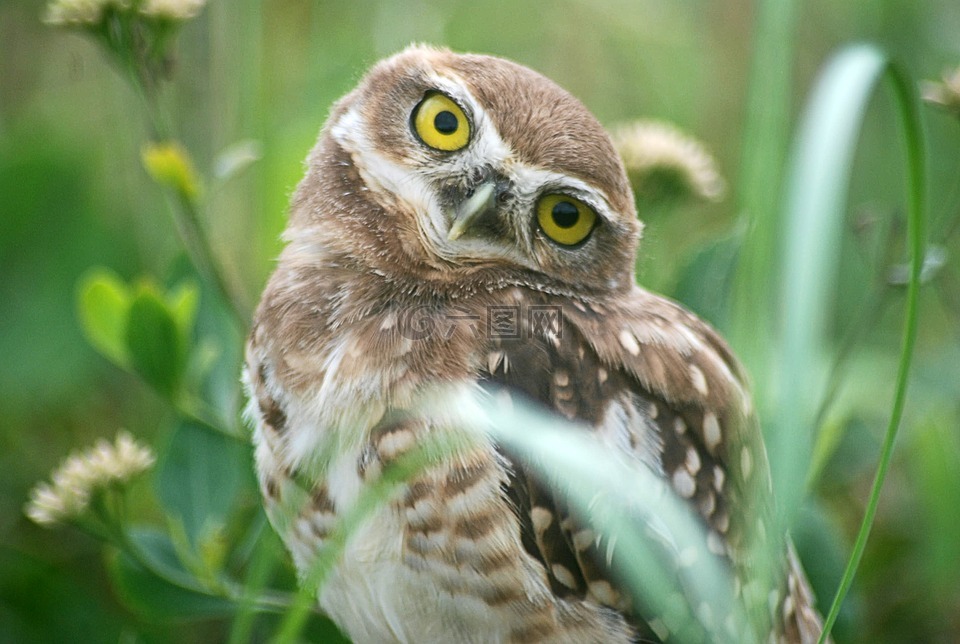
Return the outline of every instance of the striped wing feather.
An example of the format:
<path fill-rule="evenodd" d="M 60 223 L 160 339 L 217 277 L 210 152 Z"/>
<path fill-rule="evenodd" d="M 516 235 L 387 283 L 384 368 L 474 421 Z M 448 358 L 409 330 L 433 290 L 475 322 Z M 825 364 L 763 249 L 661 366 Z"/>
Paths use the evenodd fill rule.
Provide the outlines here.
<path fill-rule="evenodd" d="M 764 521 L 771 515 L 768 466 L 740 368 L 723 340 L 707 325 L 671 301 L 636 288 L 618 307 L 566 301 L 555 310 L 562 312 L 551 326 L 526 320 L 523 339 L 494 339 L 485 376 L 492 387 L 520 395 L 601 434 L 606 443 L 626 450 L 665 480 L 705 523 L 707 551 L 741 575 L 750 569 L 751 558 L 746 556 L 745 518 Z M 677 626 L 644 608 L 637 599 L 620 591 L 612 549 L 520 458 L 511 458 L 514 470 L 507 493 L 521 516 L 524 546 L 545 566 L 552 589 L 558 596 L 584 598 L 623 612 L 635 626 L 640 641 L 666 641 Z M 792 551 L 788 559 L 784 554 L 786 600 L 778 600 L 773 629 L 792 641 L 807 641 L 821 630 L 807 583 Z M 699 615 L 708 630 L 719 635 L 725 625 L 707 609 Z M 557 304 L 545 299 L 532 304 Z"/>

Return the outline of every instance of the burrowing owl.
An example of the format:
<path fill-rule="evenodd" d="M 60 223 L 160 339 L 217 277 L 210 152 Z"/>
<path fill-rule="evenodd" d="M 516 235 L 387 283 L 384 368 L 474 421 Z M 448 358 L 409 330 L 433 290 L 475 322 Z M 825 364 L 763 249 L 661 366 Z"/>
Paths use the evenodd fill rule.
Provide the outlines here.
<path fill-rule="evenodd" d="M 294 196 L 284 249 L 259 306 L 247 349 L 246 377 L 255 424 L 256 462 L 268 514 L 303 572 L 339 518 L 386 465 L 440 427 L 416 411 L 418 398 L 439 385 L 460 384 L 511 392 L 571 420 L 666 481 L 704 523 L 708 551 L 737 574 L 744 569 L 744 526 L 761 521 L 764 502 L 744 502 L 751 481 L 768 479 L 765 453 L 736 359 L 716 332 L 682 307 L 635 285 L 634 260 L 641 229 L 623 167 L 604 129 L 576 98 L 534 71 L 506 60 L 413 46 L 375 66 L 332 110 Z M 422 473 L 354 532 L 320 592 L 319 604 L 356 642 L 621 642 L 677 639 L 678 626 L 630 601 L 589 529 L 545 483 L 491 441 L 465 448 Z M 787 641 L 810 641 L 821 629 L 803 573 L 784 545 L 782 590 L 769 598 L 773 632 Z M 710 639 L 734 639 L 719 617 L 702 607 L 697 613 Z"/>

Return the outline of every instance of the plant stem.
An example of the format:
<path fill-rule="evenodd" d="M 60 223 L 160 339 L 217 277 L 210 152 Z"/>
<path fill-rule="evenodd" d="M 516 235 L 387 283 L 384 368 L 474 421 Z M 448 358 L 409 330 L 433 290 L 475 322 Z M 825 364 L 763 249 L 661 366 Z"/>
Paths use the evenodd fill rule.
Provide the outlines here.
<path fill-rule="evenodd" d="M 177 205 L 171 208 L 183 243 L 199 273 L 212 284 L 228 308 L 238 328 L 244 332 L 248 326 L 251 315 L 251 307 L 246 297 L 232 280 L 228 279 L 224 269 L 217 259 L 211 243 L 201 220 L 198 201 L 194 198 L 181 194 L 176 201 Z"/>
<path fill-rule="evenodd" d="M 225 271 L 218 259 L 202 221 L 200 203 L 196 196 L 179 194 L 176 199 L 167 199 L 176 232 L 192 263 L 202 278 L 212 286 L 226 305 L 237 328 L 244 332 L 248 326 L 251 315 L 251 306 L 247 298 L 233 280 L 228 279 Z M 115 16 L 116 22 L 108 24 L 104 36 L 110 49 L 118 58 L 146 113 L 151 139 L 160 142 L 176 140 L 171 120 L 158 99 L 161 79 L 155 64 L 156 52 L 144 51 L 141 34 L 133 33 L 134 25 L 124 21 L 122 17 Z"/>

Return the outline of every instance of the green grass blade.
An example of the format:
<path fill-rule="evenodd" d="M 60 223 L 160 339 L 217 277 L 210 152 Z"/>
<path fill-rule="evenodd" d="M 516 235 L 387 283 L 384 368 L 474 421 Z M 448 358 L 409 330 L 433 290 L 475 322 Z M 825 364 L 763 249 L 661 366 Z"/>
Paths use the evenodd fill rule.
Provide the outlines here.
<path fill-rule="evenodd" d="M 786 194 L 782 277 L 781 330 L 773 394 L 775 399 L 772 429 L 768 442 L 781 525 L 789 526 L 803 498 L 812 452 L 812 431 L 825 384 L 823 369 L 831 302 L 835 294 L 829 287 L 838 270 L 846 197 L 859 133 L 876 86 L 885 78 L 891 78 L 906 142 L 909 214 L 910 277 L 902 348 L 892 411 L 866 512 L 841 584 L 826 621 L 823 637 L 827 637 L 862 556 L 902 415 L 908 373 L 916 333 L 917 295 L 923 250 L 925 168 L 917 99 L 909 79 L 875 47 L 860 44 L 840 52 L 826 67 L 808 105 L 791 160 Z"/>
<path fill-rule="evenodd" d="M 683 500 L 652 470 L 633 461 L 612 459 L 610 450 L 588 431 L 516 400 L 511 407 L 493 404 L 488 396 L 477 397 L 470 391 L 443 390 L 436 398 L 428 397 L 423 407 L 424 417 L 435 418 L 437 431 L 385 469 L 380 479 L 367 484 L 343 517 L 301 581 L 301 589 L 272 640 L 273 644 L 291 644 L 297 641 L 318 595 L 348 543 L 369 517 L 392 499 L 403 484 L 453 454 L 493 441 L 539 473 L 596 533 L 601 552 L 612 559 L 626 588 L 663 618 L 664 627 L 682 640 L 702 640 L 709 631 L 712 641 L 753 642 L 761 628 L 750 622 L 736 595 L 732 571 L 708 552 L 706 529 Z M 460 427 L 464 432 L 445 432 L 441 427 Z M 680 558 L 697 563 L 681 566 Z"/>
<path fill-rule="evenodd" d="M 918 301 L 924 253 L 926 216 L 925 193 L 926 184 L 925 149 L 916 86 L 908 74 L 896 65 L 888 63 L 883 67 L 892 87 L 904 137 L 908 176 L 908 243 L 910 255 L 910 270 L 900 359 L 898 369 L 893 407 L 883 443 L 881 454 L 862 523 L 839 588 L 826 618 L 821 643 L 830 632 L 861 560 L 875 515 L 883 482 L 891 460 L 896 436 L 904 408 L 910 364 L 914 351 L 918 322 Z"/>
<path fill-rule="evenodd" d="M 416 448 L 403 454 L 384 468 L 380 477 L 364 485 L 355 501 L 341 514 L 337 524 L 306 571 L 301 571 L 300 589 L 271 640 L 271 644 L 296 644 L 317 604 L 319 595 L 351 539 L 370 517 L 392 500 L 405 483 L 411 481 L 429 467 L 472 444 L 470 436 L 437 433 L 421 439 Z M 299 516 L 305 504 L 309 502 L 313 487 L 308 480 L 297 483 L 300 499 L 294 498 L 283 511 L 287 520 Z"/>
<path fill-rule="evenodd" d="M 744 132 L 743 154 L 736 195 L 741 216 L 748 222 L 746 238 L 742 247 L 734 285 L 730 337 L 742 358 L 755 375 L 769 353 L 774 311 L 775 277 L 771 269 L 777 264 L 776 241 L 779 218 L 779 200 L 790 129 L 791 84 L 796 35 L 797 0 L 762 0 L 756 3 L 756 22 Z"/>
<path fill-rule="evenodd" d="M 706 635 L 711 641 L 754 642 L 756 632 L 763 632 L 763 624 L 751 622 L 736 596 L 732 571 L 706 552 L 706 531 L 684 501 L 654 472 L 631 461 L 612 458 L 611 449 L 581 428 L 514 399 L 512 408 L 465 399 L 458 407 L 467 411 L 463 417 L 492 438 L 509 453 L 537 471 L 538 477 L 576 510 L 599 535 L 600 551 L 614 557 L 614 565 L 626 589 L 664 620 L 672 638 L 696 642 Z M 677 563 L 684 553 L 698 552 L 695 566 L 685 567 Z M 670 542 L 666 559 L 658 543 L 661 538 Z M 729 614 L 732 631 L 720 629 Z M 702 613 L 702 606 L 708 606 L 710 615 Z"/>
<path fill-rule="evenodd" d="M 884 55 L 870 46 L 858 46 L 846 50 L 833 59 L 821 76 L 804 116 L 791 161 L 785 205 L 785 238 L 782 273 L 781 334 L 776 368 L 771 370 L 775 377 L 773 422 L 768 441 L 775 490 L 786 526 L 802 499 L 812 451 L 811 430 L 823 391 L 821 367 L 825 362 L 825 334 L 834 292 L 829 286 L 838 270 L 840 242 L 843 231 L 844 206 L 859 131 L 874 88 L 886 65 Z"/>

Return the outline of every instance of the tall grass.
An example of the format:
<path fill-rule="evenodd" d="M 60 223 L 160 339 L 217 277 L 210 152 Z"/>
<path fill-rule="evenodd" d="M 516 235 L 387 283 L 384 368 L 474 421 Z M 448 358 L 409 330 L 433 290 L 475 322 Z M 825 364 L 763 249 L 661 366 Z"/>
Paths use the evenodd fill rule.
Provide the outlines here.
<path fill-rule="evenodd" d="M 796 4 L 788 0 L 768 0 L 759 4 L 739 200 L 749 224 L 735 283 L 732 334 L 758 381 L 759 406 L 765 426 L 781 530 L 790 528 L 805 495 L 820 412 L 830 400 L 824 366 L 832 349 L 826 337 L 835 296 L 846 199 L 858 140 L 871 98 L 882 81 L 887 80 L 893 92 L 904 149 L 903 170 L 907 195 L 909 274 L 901 350 L 889 420 L 864 516 L 838 590 L 830 605 L 821 642 L 828 637 L 863 556 L 902 417 L 917 328 L 920 275 L 924 257 L 926 157 L 916 84 L 905 70 L 888 59 L 878 48 L 867 45 L 851 46 L 835 56 L 824 69 L 809 100 L 789 157 L 787 175 L 782 187 L 778 179 L 790 97 L 790 75 Z"/>
<path fill-rule="evenodd" d="M 779 498 L 783 525 L 788 526 L 799 505 L 811 460 L 813 424 L 824 390 L 817 363 L 824 350 L 829 304 L 834 294 L 829 286 L 837 269 L 846 192 L 853 163 L 855 144 L 872 95 L 880 82 L 888 80 L 894 95 L 904 147 L 908 224 L 909 277 L 901 349 L 890 416 L 864 517 L 838 590 L 825 621 L 823 641 L 835 621 L 865 549 L 903 413 L 909 372 L 917 334 L 918 298 L 925 249 L 926 189 L 925 149 L 916 85 L 907 73 L 876 48 L 864 45 L 848 48 L 833 59 L 823 73 L 807 109 L 793 159 L 787 194 L 786 251 L 784 255 L 782 361 L 780 365 L 774 435 L 771 439 L 775 490 Z"/>

